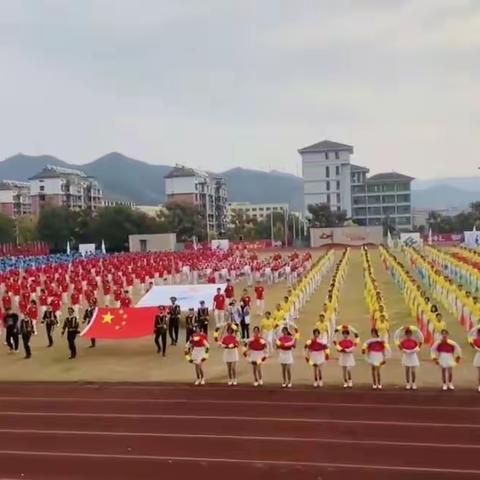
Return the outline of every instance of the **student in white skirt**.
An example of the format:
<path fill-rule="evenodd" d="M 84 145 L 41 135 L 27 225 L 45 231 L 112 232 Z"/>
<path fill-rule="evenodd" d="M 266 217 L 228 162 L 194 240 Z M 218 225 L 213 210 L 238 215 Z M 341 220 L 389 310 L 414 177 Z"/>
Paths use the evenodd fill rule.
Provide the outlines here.
<path fill-rule="evenodd" d="M 477 368 L 478 374 L 478 392 L 480 392 L 480 327 L 478 326 L 469 331 L 468 338 L 469 343 L 476 351 L 473 361 L 473 366 Z"/>
<path fill-rule="evenodd" d="M 381 375 L 381 368 L 386 362 L 388 346 L 385 341 L 379 338 L 379 333 L 376 328 L 372 328 L 371 333 L 372 337 L 365 342 L 362 348 L 362 352 L 367 355 L 367 361 L 371 367 L 372 381 L 372 388 L 382 390 Z"/>
<path fill-rule="evenodd" d="M 328 342 L 324 341 L 320 335 L 319 329 L 315 328 L 313 331 L 313 337 L 308 340 L 305 345 L 305 357 L 308 363 L 313 367 L 314 379 L 313 387 L 322 387 L 323 383 L 321 367 L 329 358 Z"/>
<path fill-rule="evenodd" d="M 267 359 L 267 343 L 260 333 L 260 329 L 257 325 L 253 330 L 253 336 L 247 341 L 246 348 L 244 355 L 252 366 L 254 381 L 253 386 L 263 385 L 262 364 Z"/>
<path fill-rule="evenodd" d="M 416 370 L 420 365 L 418 354 L 424 341 L 423 335 L 419 329 L 414 326 L 404 326 L 397 330 L 394 335 L 394 342 L 402 353 L 401 364 L 405 368 L 406 388 L 408 390 L 417 390 L 416 379 Z"/>
<path fill-rule="evenodd" d="M 356 364 L 354 355 L 354 351 L 359 341 L 358 332 L 348 325 L 338 326 L 335 332 L 335 337 L 334 342 L 339 353 L 339 358 L 338 363 L 342 370 L 344 384 L 343 385 L 344 388 L 353 388 L 352 369 Z M 340 332 L 341 338 L 337 341 L 336 337 Z"/>
<path fill-rule="evenodd" d="M 441 333 L 441 339 L 433 344 L 431 348 L 431 353 L 432 359 L 441 367 L 442 383 L 442 390 L 454 390 L 453 379 L 453 367 L 457 365 L 461 358 L 461 348 L 457 343 L 450 339 L 448 331 L 445 328 Z"/>
<path fill-rule="evenodd" d="M 224 349 L 223 356 L 223 361 L 227 364 L 228 384 L 229 386 L 233 385 L 237 385 L 237 367 L 239 360 L 239 354 L 238 352 L 239 342 L 236 336 L 233 328 L 229 325 L 227 328 L 226 333 L 223 337 L 220 343 L 221 347 Z"/>
<path fill-rule="evenodd" d="M 293 352 L 296 342 L 294 336 L 290 332 L 288 328 L 284 326 L 281 330 L 281 336 L 277 340 L 275 344 L 279 352 L 278 355 L 279 362 L 282 368 L 282 388 L 291 388 L 292 384 L 291 365 L 294 363 Z"/>
<path fill-rule="evenodd" d="M 203 366 L 203 364 L 208 358 L 209 345 L 207 340 L 207 336 L 202 332 L 199 324 L 195 324 L 195 329 L 186 347 L 186 359 L 195 365 L 196 378 L 195 385 L 205 385 L 205 376 Z"/>

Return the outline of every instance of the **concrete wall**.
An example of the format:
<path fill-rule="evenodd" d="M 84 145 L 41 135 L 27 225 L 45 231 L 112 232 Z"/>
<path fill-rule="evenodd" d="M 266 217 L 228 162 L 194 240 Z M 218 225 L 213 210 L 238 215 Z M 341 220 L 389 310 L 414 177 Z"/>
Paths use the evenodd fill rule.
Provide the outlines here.
<path fill-rule="evenodd" d="M 310 244 L 312 248 L 320 247 L 325 245 L 336 244 L 354 246 L 359 246 L 365 244 L 373 244 L 380 245 L 383 241 L 383 227 L 379 226 L 364 227 L 358 226 L 352 227 L 326 228 L 310 228 Z"/>
<path fill-rule="evenodd" d="M 129 248 L 130 252 L 141 252 L 142 250 L 143 241 L 145 241 L 145 251 L 155 252 L 160 251 L 174 251 L 176 244 L 176 233 L 166 233 L 164 234 L 149 234 L 141 235 L 143 234 L 129 235 Z"/>

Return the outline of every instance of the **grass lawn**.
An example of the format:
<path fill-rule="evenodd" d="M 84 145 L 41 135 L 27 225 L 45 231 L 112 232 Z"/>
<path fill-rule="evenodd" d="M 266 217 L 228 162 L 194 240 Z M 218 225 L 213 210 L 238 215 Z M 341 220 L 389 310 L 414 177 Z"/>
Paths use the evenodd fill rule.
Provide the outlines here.
<path fill-rule="evenodd" d="M 38 334 L 31 341 L 33 356 L 31 360 L 23 360 L 23 351 L 11 355 L 6 348 L 2 355 L 2 368 L 1 381 L 144 381 L 193 382 L 193 367 L 184 360 L 182 342 L 178 347 L 168 347 L 166 359 L 157 355 L 152 337 L 134 340 L 114 341 L 98 341 L 96 349 L 88 349 L 88 339 L 77 339 L 78 357 L 74 360 L 69 360 L 66 339 L 61 337 L 57 328 L 54 348 L 46 349 L 46 334 L 40 325 Z M 362 263 L 360 250 L 353 250 L 346 279 L 340 293 L 339 322 L 351 324 L 358 329 L 362 340 L 368 338 L 370 327 L 367 308 L 364 300 Z M 323 303 L 332 272 L 328 272 L 319 289 L 301 312 L 299 324 L 301 336 L 295 355 L 296 361 L 293 367 L 293 384 L 311 384 L 312 373 L 303 356 L 303 344 L 310 334 Z M 392 327 L 392 336 L 395 328 L 414 322 L 403 300 L 402 293 L 384 270 L 377 249 L 371 248 L 370 253 L 377 280 L 383 292 Z M 473 352 L 466 342 L 466 333 L 453 317 L 444 312 L 452 337 L 463 347 L 464 359 L 454 372 L 454 380 L 457 387 L 475 388 L 477 373 L 472 364 Z M 422 363 L 418 373 L 418 386 L 440 387 L 440 369 L 429 360 L 429 348 L 423 347 L 421 354 Z M 393 356 L 382 370 L 383 384 L 403 387 L 403 369 L 400 364 L 400 355 L 392 345 Z M 214 344 L 206 368 L 208 382 L 224 382 L 226 378 L 226 368 L 222 361 L 222 350 Z M 354 384 L 370 384 L 370 368 L 358 350 L 356 354 L 357 365 L 353 371 Z M 323 369 L 325 385 L 342 385 L 341 372 L 335 356 Z M 281 377 L 279 364 L 275 355 L 264 364 L 264 378 L 266 383 L 280 383 Z M 267 308 L 272 308 L 276 302 L 281 300 L 286 290 L 286 285 L 282 283 L 266 288 Z M 240 383 L 251 382 L 250 365 L 242 358 L 239 365 L 239 379 Z M 257 324 L 261 318 L 257 315 L 252 315 L 252 324 Z M 240 283 L 235 286 L 238 295 L 244 285 Z M 182 329 L 179 339 L 184 339 L 185 333 Z M 400 254 L 399 258 L 406 263 L 405 258 Z"/>

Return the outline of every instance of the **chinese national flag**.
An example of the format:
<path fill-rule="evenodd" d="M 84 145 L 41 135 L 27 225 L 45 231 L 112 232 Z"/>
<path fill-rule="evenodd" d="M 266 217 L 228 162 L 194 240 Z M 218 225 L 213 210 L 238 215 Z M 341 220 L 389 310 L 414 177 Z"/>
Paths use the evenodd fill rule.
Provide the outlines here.
<path fill-rule="evenodd" d="M 83 331 L 80 335 L 88 338 L 107 339 L 125 339 L 147 336 L 153 334 L 154 324 L 154 318 L 158 311 L 158 307 L 119 308 L 110 308 L 102 307 L 97 309 L 91 322 Z"/>

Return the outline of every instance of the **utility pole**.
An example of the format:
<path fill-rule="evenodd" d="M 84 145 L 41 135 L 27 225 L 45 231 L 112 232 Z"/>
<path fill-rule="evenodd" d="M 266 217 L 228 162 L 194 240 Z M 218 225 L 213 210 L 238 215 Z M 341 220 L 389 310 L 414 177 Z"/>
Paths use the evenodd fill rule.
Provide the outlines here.
<path fill-rule="evenodd" d="M 270 218 L 271 222 L 271 246 L 273 246 L 274 240 L 274 229 L 273 214 L 273 210 L 272 210 Z"/>
<path fill-rule="evenodd" d="M 285 247 L 289 246 L 288 245 L 288 208 L 287 206 L 284 210 L 284 223 L 285 243 Z"/>

